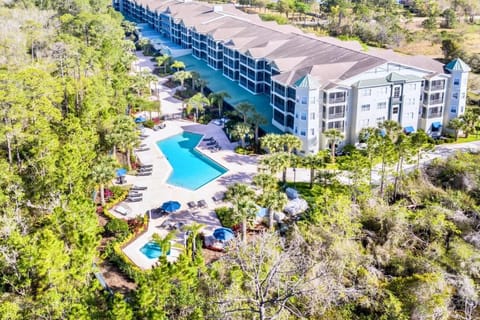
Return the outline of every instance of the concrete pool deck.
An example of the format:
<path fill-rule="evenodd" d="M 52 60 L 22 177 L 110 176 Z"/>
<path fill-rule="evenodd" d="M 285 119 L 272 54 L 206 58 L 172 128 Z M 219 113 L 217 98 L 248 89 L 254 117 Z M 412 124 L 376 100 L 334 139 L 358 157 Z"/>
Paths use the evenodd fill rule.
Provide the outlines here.
<path fill-rule="evenodd" d="M 165 221 L 180 222 L 187 224 L 196 222 L 204 225 L 202 232 L 208 235 L 221 225 L 214 211 L 216 207 L 225 205 L 225 203 L 215 203 L 212 198 L 225 192 L 229 185 L 238 182 L 249 182 L 257 172 L 257 157 L 239 155 L 233 152 L 238 143 L 230 143 L 221 127 L 212 123 L 205 125 L 179 120 L 166 121 L 166 128 L 156 131 L 145 129 L 146 138 L 141 142 L 148 146 L 149 150 L 136 153 L 140 163 L 153 165 L 152 176 L 126 176 L 127 184 L 145 186 L 149 188 L 143 192 L 143 200 L 139 202 L 122 202 L 121 205 L 127 204 L 131 212 L 125 216 L 118 213 L 112 208 L 111 213 L 119 218 L 129 219 L 157 208 L 165 201 L 174 200 L 181 203 L 181 209 L 176 213 L 163 216 L 152 216 L 147 231 L 132 242 L 123 249 L 126 255 L 138 266 L 143 269 L 150 269 L 159 259 L 149 259 L 140 252 L 140 248 L 152 239 L 153 234 L 158 233 L 162 238 L 169 232 L 163 225 Z M 197 150 L 229 170 L 222 175 L 194 191 L 170 185 L 166 183 L 172 169 L 168 161 L 155 143 L 184 131 L 202 134 L 206 137 L 214 137 L 223 149 L 212 153 L 203 141 L 197 146 Z M 204 199 L 208 204 L 207 208 L 188 209 L 187 203 L 191 201 L 197 202 Z M 174 248 L 167 260 L 174 261 L 181 252 Z M 179 244 L 183 244 L 183 233 L 179 232 L 175 242 Z"/>

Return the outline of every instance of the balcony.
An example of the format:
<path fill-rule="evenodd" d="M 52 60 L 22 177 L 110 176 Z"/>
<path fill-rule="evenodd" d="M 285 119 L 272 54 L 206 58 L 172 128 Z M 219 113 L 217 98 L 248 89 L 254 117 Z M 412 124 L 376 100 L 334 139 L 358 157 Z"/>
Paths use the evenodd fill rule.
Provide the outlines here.
<path fill-rule="evenodd" d="M 345 97 L 340 97 L 342 98 L 330 98 L 328 102 L 329 104 L 344 103 L 345 101 Z"/>
<path fill-rule="evenodd" d="M 445 90 L 443 89 L 445 88 L 444 84 L 440 84 L 442 85 L 431 85 L 430 90 L 431 91 Z"/>
<path fill-rule="evenodd" d="M 440 112 L 436 112 L 434 113 L 430 113 L 429 118 L 435 118 L 442 117 L 442 113 Z"/>
<path fill-rule="evenodd" d="M 328 119 L 333 119 L 344 118 L 345 116 L 345 112 L 341 112 L 343 113 L 338 113 L 328 114 Z"/>
<path fill-rule="evenodd" d="M 429 102 L 430 105 L 441 104 L 443 104 L 443 99 L 431 99 Z"/>

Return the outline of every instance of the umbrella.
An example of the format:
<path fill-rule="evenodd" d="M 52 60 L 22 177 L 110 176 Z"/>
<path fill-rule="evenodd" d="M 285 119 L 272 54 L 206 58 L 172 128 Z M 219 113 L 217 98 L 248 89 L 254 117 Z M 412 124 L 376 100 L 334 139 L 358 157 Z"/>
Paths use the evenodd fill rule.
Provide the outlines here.
<path fill-rule="evenodd" d="M 135 118 L 135 123 L 142 123 L 146 121 L 146 118 L 142 116 L 138 116 L 140 117 Z"/>
<path fill-rule="evenodd" d="M 121 169 L 117 169 L 116 172 L 117 177 L 124 176 L 127 174 L 127 170 L 123 168 L 119 168 Z"/>
<path fill-rule="evenodd" d="M 176 201 L 168 201 L 164 203 L 163 203 L 161 207 L 161 209 L 167 212 L 173 212 L 177 210 L 181 207 L 180 203 Z"/>
<path fill-rule="evenodd" d="M 229 228 L 219 228 L 214 230 L 213 235 L 217 240 L 224 241 L 228 241 L 234 238 L 234 234 L 232 230 Z"/>

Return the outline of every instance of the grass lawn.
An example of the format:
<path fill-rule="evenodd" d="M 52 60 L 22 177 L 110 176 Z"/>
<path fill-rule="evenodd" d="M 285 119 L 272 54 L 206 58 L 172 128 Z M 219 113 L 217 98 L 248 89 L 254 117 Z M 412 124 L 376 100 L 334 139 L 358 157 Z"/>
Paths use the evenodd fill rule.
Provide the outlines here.
<path fill-rule="evenodd" d="M 477 134 L 471 134 L 467 137 L 469 138 L 457 138 L 459 139 L 455 142 L 453 143 L 463 143 L 467 142 L 478 141 L 480 140 L 480 136 Z"/>

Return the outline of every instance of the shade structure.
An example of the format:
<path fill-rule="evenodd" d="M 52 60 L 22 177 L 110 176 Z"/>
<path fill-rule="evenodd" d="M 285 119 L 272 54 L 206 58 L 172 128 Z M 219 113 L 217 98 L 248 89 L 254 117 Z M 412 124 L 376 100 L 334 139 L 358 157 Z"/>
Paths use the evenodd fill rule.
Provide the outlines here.
<path fill-rule="evenodd" d="M 116 171 L 116 175 L 117 177 L 124 176 L 127 174 L 127 170 L 123 168 L 118 169 Z"/>
<path fill-rule="evenodd" d="M 435 129 L 440 129 L 442 126 L 441 122 L 433 122 L 432 124 L 432 128 Z"/>
<path fill-rule="evenodd" d="M 135 118 L 135 123 L 142 123 L 146 121 L 146 118 L 142 116 L 138 116 L 140 117 Z"/>
<path fill-rule="evenodd" d="M 175 201 L 168 201 L 164 203 L 163 203 L 161 207 L 161 209 L 167 212 L 174 212 L 178 210 L 181 206 L 179 202 Z"/>
<path fill-rule="evenodd" d="M 216 239 L 222 241 L 228 241 L 234 238 L 234 232 L 229 228 L 218 228 L 214 230 L 213 235 L 215 238 Z"/>
<path fill-rule="evenodd" d="M 408 126 L 403 129 L 406 134 L 409 134 L 415 131 L 415 130 L 412 126 Z"/>

